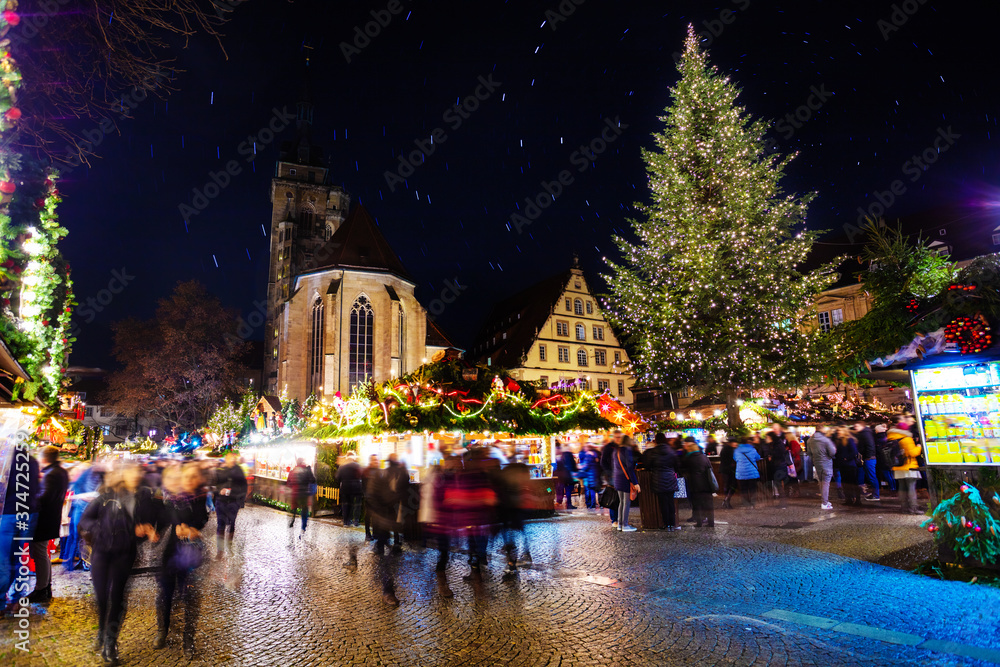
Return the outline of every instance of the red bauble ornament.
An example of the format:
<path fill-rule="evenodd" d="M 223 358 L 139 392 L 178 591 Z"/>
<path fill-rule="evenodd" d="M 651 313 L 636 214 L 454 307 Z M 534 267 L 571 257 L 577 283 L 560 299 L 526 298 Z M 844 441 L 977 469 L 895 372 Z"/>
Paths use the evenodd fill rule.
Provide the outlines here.
<path fill-rule="evenodd" d="M 42 325 L 44 326 L 48 326 L 49 323 L 48 320 L 42 320 Z"/>
<path fill-rule="evenodd" d="M 960 486 L 960 491 L 965 492 L 967 491 L 969 487 L 966 485 L 964 484 Z"/>
<path fill-rule="evenodd" d="M 0 181 L 0 193 L 7 194 L 12 194 L 15 192 L 16 188 L 15 184 L 10 181 Z"/>
<path fill-rule="evenodd" d="M 34 204 L 36 208 L 44 208 L 45 204 L 45 199 L 43 198 L 39 198 L 35 200 Z"/>
<path fill-rule="evenodd" d="M 11 107 L 5 114 L 5 118 L 10 121 L 16 121 L 20 119 L 22 114 L 19 108 L 15 107 Z"/>
<path fill-rule="evenodd" d="M 14 11 L 7 10 L 2 13 L 3 18 L 9 25 L 13 26 L 17 26 L 20 21 L 20 16 Z"/>
<path fill-rule="evenodd" d="M 958 344 L 960 353 L 980 352 L 991 344 L 992 336 L 990 327 L 982 318 L 974 317 L 959 316 L 947 324 L 944 331 L 946 341 Z"/>
<path fill-rule="evenodd" d="M 929 524 L 927 528 L 928 532 L 934 532 L 937 530 L 937 526 L 933 524 Z"/>

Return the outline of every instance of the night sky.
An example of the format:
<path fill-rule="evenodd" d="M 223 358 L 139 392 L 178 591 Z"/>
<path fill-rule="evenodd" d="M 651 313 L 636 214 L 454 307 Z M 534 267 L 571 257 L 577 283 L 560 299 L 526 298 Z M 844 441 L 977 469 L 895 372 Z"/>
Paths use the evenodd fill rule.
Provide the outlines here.
<path fill-rule="evenodd" d="M 226 304 L 248 315 L 265 295 L 270 208 L 268 192 L 279 145 L 293 130 L 256 149 L 257 159 L 246 162 L 248 136 L 266 140 L 274 109 L 293 111 L 302 91 L 307 53 L 315 113 L 314 141 L 323 147 L 332 178 L 366 206 L 417 282 L 417 295 L 427 306 L 450 279 L 468 287 L 438 320 L 461 347 L 468 347 L 492 303 L 568 266 L 575 251 L 591 277 L 603 269 L 602 255 L 613 253 L 611 234 L 627 230 L 633 203 L 649 196 L 640 149 L 649 146 L 677 75 L 673 60 L 690 21 L 706 34 L 712 62 L 742 86 L 741 102 L 754 115 L 776 121 L 770 137 L 780 152 L 800 151 L 785 182 L 787 190 L 819 193 L 809 212 L 809 228 L 834 230 L 825 240 L 842 243 L 843 228 L 898 178 L 907 187 L 885 214 L 891 219 L 948 203 L 971 208 L 967 222 L 990 230 L 999 223 L 1000 160 L 997 155 L 996 8 L 983 3 L 902 3 L 893 26 L 890 2 L 628 2 L 407 2 L 348 63 L 342 47 L 389 2 L 249 0 L 234 7 L 223 41 L 229 60 L 211 38 L 197 38 L 177 54 L 177 91 L 164 101 L 151 96 L 95 148 L 98 159 L 65 175 L 60 216 L 71 235 L 62 244 L 76 281 L 78 336 L 71 364 L 111 366 L 110 323 L 128 316 L 147 317 L 178 280 L 199 279 Z M 509 217 L 566 168 L 575 180 L 522 234 L 509 229 Z M 419 140 L 427 144 L 436 127 L 447 135 L 394 193 L 384 177 Z M 184 218 L 179 210 L 233 158 L 243 169 L 198 215 Z M 607 119 L 619 119 L 624 129 L 581 174 L 574 151 L 600 135 Z M 497 86 L 461 124 L 444 112 L 476 91 L 481 76 Z M 954 141 L 925 171 L 904 171 L 907 160 L 929 148 L 950 127 Z M 83 310 L 124 269 L 129 283 L 98 313 Z M 798 128 L 782 118 L 808 103 L 815 90 L 820 93 Z M 554 22 L 561 6 L 574 12 Z M 81 131 L 100 127 L 95 121 L 79 125 Z"/>

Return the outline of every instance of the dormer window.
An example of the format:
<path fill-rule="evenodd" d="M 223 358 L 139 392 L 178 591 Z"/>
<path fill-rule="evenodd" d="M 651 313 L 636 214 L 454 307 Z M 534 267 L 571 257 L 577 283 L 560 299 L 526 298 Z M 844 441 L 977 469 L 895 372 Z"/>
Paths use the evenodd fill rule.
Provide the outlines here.
<path fill-rule="evenodd" d="M 289 171 L 289 175 L 293 175 L 292 176 L 296 175 L 297 171 L 295 168 L 290 168 Z"/>

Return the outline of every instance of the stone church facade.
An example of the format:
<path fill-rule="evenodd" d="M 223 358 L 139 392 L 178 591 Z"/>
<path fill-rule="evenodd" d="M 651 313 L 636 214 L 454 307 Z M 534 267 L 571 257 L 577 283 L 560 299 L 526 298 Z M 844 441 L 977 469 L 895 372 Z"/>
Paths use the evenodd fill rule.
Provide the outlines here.
<path fill-rule="evenodd" d="M 329 397 L 339 392 L 346 397 L 357 384 L 369 380 L 380 381 L 413 371 L 437 352 L 451 346 L 414 295 L 415 284 L 365 208 L 356 204 L 352 210 L 350 196 L 341 187 L 328 184 L 329 176 L 319 149 L 311 143 L 312 109 L 309 104 L 299 104 L 296 140 L 283 144 L 270 190 L 272 208 L 265 371 L 265 390 L 274 396 L 286 392 L 288 397 L 303 400 L 312 394 Z"/>

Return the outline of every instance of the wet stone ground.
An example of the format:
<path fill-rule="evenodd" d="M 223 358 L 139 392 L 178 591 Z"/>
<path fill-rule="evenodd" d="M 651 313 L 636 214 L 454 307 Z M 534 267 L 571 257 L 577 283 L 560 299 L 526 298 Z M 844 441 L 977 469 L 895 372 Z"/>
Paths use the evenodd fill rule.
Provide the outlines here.
<path fill-rule="evenodd" d="M 189 662 L 181 651 L 179 608 L 175 612 L 168 648 L 153 650 L 155 578 L 148 569 L 134 576 L 119 650 L 125 665 L 349 665 L 702 665 L 985 665 L 1000 655 L 974 649 L 1000 649 L 1000 590 L 926 578 L 866 561 L 927 541 L 916 517 L 892 514 L 888 505 L 855 512 L 822 513 L 810 499 L 789 506 L 718 512 L 716 529 L 621 534 L 611 531 L 607 518 L 582 509 L 528 525 L 534 563 L 514 577 L 502 577 L 503 561 L 494 542 L 487 574 L 481 587 L 461 579 L 468 572 L 464 554 L 454 553 L 448 572 L 454 599 L 438 597 L 433 572 L 436 552 L 409 546 L 394 562 L 400 607 L 384 606 L 375 577 L 375 557 L 360 532 L 323 520 L 312 522 L 304 535 L 288 527 L 286 514 L 252 506 L 240 512 L 234 556 L 201 567 L 202 610 L 198 625 L 196 657 Z M 88 648 L 96 628 L 88 573 L 65 573 L 57 566 L 53 588 L 56 598 L 46 606 L 32 605 L 30 653 L 14 650 L 12 620 L 0 620 L 0 665 L 88 666 L 101 662 Z M 360 546 L 357 572 L 342 567 L 350 545 Z M 155 564 L 156 553 L 145 553 L 142 568 Z"/>

